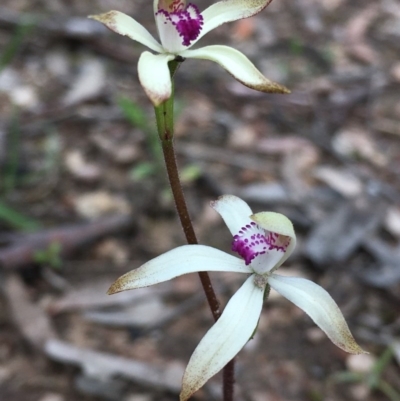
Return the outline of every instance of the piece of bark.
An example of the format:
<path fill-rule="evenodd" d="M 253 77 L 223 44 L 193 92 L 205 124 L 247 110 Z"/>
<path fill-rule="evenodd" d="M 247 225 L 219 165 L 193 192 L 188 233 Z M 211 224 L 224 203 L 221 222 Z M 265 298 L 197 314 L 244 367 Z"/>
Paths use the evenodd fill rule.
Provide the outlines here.
<path fill-rule="evenodd" d="M 382 221 L 384 217 L 384 212 L 386 208 L 383 204 L 373 204 L 373 202 L 368 202 L 362 207 L 357 207 L 356 203 L 350 202 L 343 202 L 337 209 L 316 225 L 309 235 L 306 244 L 305 248 L 307 256 L 315 263 L 321 265 L 336 262 L 343 262 L 360 246 L 365 237 L 375 230 Z M 375 213 L 370 213 L 372 209 Z"/>
<path fill-rule="evenodd" d="M 358 275 L 363 282 L 368 284 L 373 287 L 378 288 L 392 288 L 396 286 L 400 283 L 400 267 L 397 263 L 396 265 L 386 265 L 379 267 L 366 269 L 358 273 Z"/>
<path fill-rule="evenodd" d="M 122 399 L 126 384 L 124 381 L 118 378 L 114 379 L 109 378 L 109 379 L 104 380 L 86 376 L 87 375 L 80 375 L 75 378 L 74 383 L 77 390 L 81 393 L 92 396 L 96 396 L 109 401 L 118 401 Z"/>
<path fill-rule="evenodd" d="M 392 246 L 375 235 L 370 235 L 364 239 L 363 243 L 363 247 L 371 254 L 376 258 L 376 260 L 382 264 L 390 264 L 394 265 L 399 263 L 400 257 L 400 245 Z"/>
<path fill-rule="evenodd" d="M 174 362 L 170 362 L 162 364 L 154 364 L 141 362 L 115 355 L 96 351 L 85 348 L 77 347 L 69 343 L 57 340 L 49 340 L 45 346 L 45 353 L 52 359 L 62 363 L 80 366 L 86 376 L 102 380 L 106 380 L 117 376 L 125 378 L 144 386 L 148 386 L 154 389 L 171 391 L 175 393 L 179 392 L 181 387 L 181 381 L 184 369 L 180 363 Z"/>
<path fill-rule="evenodd" d="M 392 288 L 400 283 L 400 266 L 399 262 L 400 258 L 400 246 L 393 247 L 387 244 L 387 243 L 376 236 L 370 236 L 364 239 L 363 244 L 364 249 L 370 253 L 377 261 L 377 266 L 364 269 L 359 272 L 359 276 L 362 281 L 376 288 Z"/>

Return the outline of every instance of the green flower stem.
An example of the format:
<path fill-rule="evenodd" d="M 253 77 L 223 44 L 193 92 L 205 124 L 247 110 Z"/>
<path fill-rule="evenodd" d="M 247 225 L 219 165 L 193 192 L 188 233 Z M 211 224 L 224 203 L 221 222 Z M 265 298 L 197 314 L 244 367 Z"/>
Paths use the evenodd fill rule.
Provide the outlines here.
<path fill-rule="evenodd" d="M 174 88 L 173 77 L 181 62 L 175 60 L 169 63 L 173 88 L 171 97 L 166 101 L 160 105 L 155 107 L 155 111 L 158 133 L 161 143 L 169 181 L 179 218 L 188 244 L 196 244 L 198 243 L 190 217 L 182 187 L 180 180 L 173 141 L 174 129 L 173 108 L 174 104 Z M 215 321 L 219 318 L 221 314 L 218 301 L 209 276 L 207 272 L 199 272 L 199 277 L 209 305 Z M 234 385 L 234 359 L 225 366 L 223 373 L 223 397 L 224 401 L 233 401 Z"/>

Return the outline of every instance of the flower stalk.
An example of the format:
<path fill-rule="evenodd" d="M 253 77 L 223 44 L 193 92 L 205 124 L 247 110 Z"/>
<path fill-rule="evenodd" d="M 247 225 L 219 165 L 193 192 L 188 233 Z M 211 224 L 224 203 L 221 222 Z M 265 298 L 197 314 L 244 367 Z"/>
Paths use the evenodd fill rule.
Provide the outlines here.
<path fill-rule="evenodd" d="M 172 86 L 171 97 L 158 106 L 154 106 L 158 133 L 161 142 L 167 173 L 177 212 L 188 244 L 194 245 L 198 243 L 188 209 L 180 180 L 179 173 L 174 147 L 174 82 L 173 77 L 176 71 L 179 67 L 180 61 L 173 60 L 169 64 Z M 221 314 L 218 301 L 209 276 L 207 272 L 198 272 L 199 277 L 211 311 L 215 321 L 218 320 Z M 233 401 L 234 387 L 234 358 L 226 366 L 223 371 L 223 401 Z"/>
<path fill-rule="evenodd" d="M 266 78 L 244 54 L 228 46 L 214 45 L 193 49 L 193 45 L 206 34 L 222 24 L 253 16 L 265 8 L 272 0 L 221 0 L 201 12 L 197 6 L 184 0 L 153 0 L 154 16 L 160 41 L 156 40 L 145 27 L 129 16 L 117 11 L 91 16 L 115 32 L 143 44 L 157 54 L 146 51 L 141 54 L 138 64 L 139 81 L 154 106 L 158 133 L 161 143 L 170 185 L 181 224 L 188 243 L 155 258 L 136 269 L 120 277 L 109 289 L 109 294 L 156 284 L 187 273 L 198 272 L 203 288 L 216 323 L 208 331 L 195 350 L 185 371 L 179 400 L 186 401 L 213 376 L 223 368 L 223 391 L 224 401 L 233 401 L 234 377 L 234 357 L 255 334 L 264 302 L 268 296 L 271 287 L 306 312 L 311 318 L 339 348 L 354 354 L 365 352 L 355 341 L 339 308 L 330 295 L 320 286 L 304 278 L 283 276 L 275 273 L 293 251 L 297 241 L 293 226 L 288 218 L 276 212 L 262 212 L 254 214 L 247 203 L 232 195 L 225 195 L 210 203 L 211 207 L 222 216 L 233 237 L 231 250 L 237 253 L 240 259 L 216 249 L 198 244 L 182 189 L 174 148 L 174 75 L 180 64 L 187 58 L 209 60 L 217 63 L 245 86 L 265 93 L 289 93 L 289 89 Z M 247 279 L 227 304 L 222 314 L 207 271 L 223 271 L 247 274 Z"/>
<path fill-rule="evenodd" d="M 172 139 L 162 141 L 162 146 L 167 172 L 177 211 L 180 221 L 183 230 L 188 244 L 197 244 L 198 242 L 193 227 L 180 181 L 173 143 Z M 218 319 L 220 315 L 219 303 L 213 289 L 211 281 L 207 272 L 199 272 L 199 276 L 211 310 L 215 321 Z"/>

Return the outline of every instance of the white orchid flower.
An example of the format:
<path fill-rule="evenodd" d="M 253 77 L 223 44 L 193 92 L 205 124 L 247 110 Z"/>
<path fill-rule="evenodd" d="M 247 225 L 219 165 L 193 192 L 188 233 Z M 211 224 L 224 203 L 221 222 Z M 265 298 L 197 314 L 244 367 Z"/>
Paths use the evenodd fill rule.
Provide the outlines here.
<path fill-rule="evenodd" d="M 273 272 L 289 257 L 295 247 L 296 239 L 292 223 L 288 218 L 278 213 L 270 212 L 253 213 L 248 204 L 236 196 L 225 195 L 210 204 L 221 215 L 233 236 L 232 250 L 241 255 L 240 259 L 211 247 L 200 245 L 188 245 L 179 247 L 151 260 L 139 268 L 128 273 L 121 277 L 111 286 L 109 293 L 114 293 L 130 289 L 139 288 L 162 282 L 187 273 L 202 271 L 225 271 L 251 274 L 245 282 L 229 301 L 220 318 L 206 334 L 194 351 L 184 374 L 181 401 L 185 401 L 211 377 L 223 368 L 242 348 L 248 341 L 256 329 L 263 305 L 267 284 L 306 312 L 317 325 L 323 330 L 333 343 L 347 352 L 356 354 L 364 352 L 355 341 L 337 305 L 328 293 L 320 286 L 304 278 L 281 276 Z"/>
<path fill-rule="evenodd" d="M 171 97 L 172 86 L 168 63 L 174 59 L 181 60 L 188 58 L 205 59 L 218 63 L 239 81 L 250 88 L 264 92 L 281 93 L 289 93 L 286 88 L 267 79 L 251 62 L 244 54 L 230 47 L 219 45 L 213 45 L 193 50 L 189 50 L 195 43 L 207 33 L 222 24 L 255 15 L 265 8 L 273 0 L 223 0 L 212 5 L 201 13 L 196 5 L 190 3 L 186 5 L 186 0 L 153 0 L 154 14 L 157 28 L 161 43 L 156 40 L 141 24 L 127 15 L 118 11 L 111 11 L 103 14 L 90 16 L 90 18 L 97 20 L 118 34 L 128 37 L 140 43 L 159 54 L 155 55 L 147 51 L 141 54 L 138 65 L 139 79 L 147 95 L 156 107 Z"/>

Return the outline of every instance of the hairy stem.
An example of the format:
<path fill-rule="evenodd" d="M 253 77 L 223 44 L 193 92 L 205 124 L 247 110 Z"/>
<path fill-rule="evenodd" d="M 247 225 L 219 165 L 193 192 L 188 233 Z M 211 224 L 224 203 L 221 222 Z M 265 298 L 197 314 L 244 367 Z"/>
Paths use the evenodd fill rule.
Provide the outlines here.
<path fill-rule="evenodd" d="M 234 373 L 235 367 L 235 359 L 233 359 L 224 367 L 223 372 L 223 400 L 226 401 L 233 401 L 234 391 L 235 377 Z"/>
<path fill-rule="evenodd" d="M 181 185 L 175 155 L 173 144 L 173 139 L 162 141 L 162 147 L 169 180 L 175 203 L 181 224 L 188 244 L 196 244 L 198 243 L 188 211 L 183 191 Z M 212 313 L 215 320 L 216 320 L 220 317 L 219 303 L 214 292 L 211 281 L 207 272 L 200 272 L 198 273 Z"/>
<path fill-rule="evenodd" d="M 162 140 L 162 147 L 169 180 L 175 203 L 181 224 L 188 244 L 198 244 L 197 240 L 187 207 L 179 176 L 173 144 L 173 139 Z M 209 276 L 207 272 L 198 272 L 203 289 L 207 298 L 208 303 L 215 320 L 219 318 L 221 313 L 219 307 L 219 303 L 216 296 Z M 223 371 L 223 401 L 233 401 L 234 387 L 234 358 L 225 367 Z M 169 137 L 169 131 L 166 136 Z"/>
<path fill-rule="evenodd" d="M 173 141 L 174 127 L 173 112 L 174 86 L 171 97 L 166 101 L 160 105 L 155 107 L 158 133 L 160 138 L 169 181 L 173 195 L 178 215 L 188 244 L 196 244 L 198 243 L 190 217 L 182 187 L 180 180 Z M 199 277 L 211 311 L 216 322 L 221 314 L 218 301 L 209 276 L 207 272 L 199 272 Z M 223 397 L 224 401 L 233 401 L 234 385 L 234 359 L 225 366 L 223 373 Z M 179 62 L 174 60 L 170 64 L 171 79 L 173 84 L 173 76 L 179 66 Z"/>

